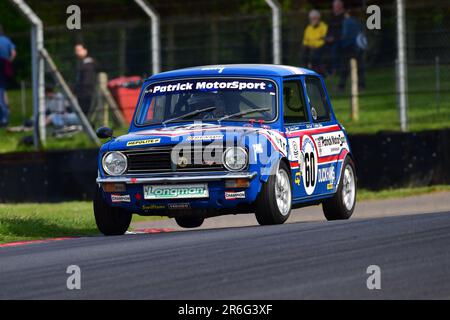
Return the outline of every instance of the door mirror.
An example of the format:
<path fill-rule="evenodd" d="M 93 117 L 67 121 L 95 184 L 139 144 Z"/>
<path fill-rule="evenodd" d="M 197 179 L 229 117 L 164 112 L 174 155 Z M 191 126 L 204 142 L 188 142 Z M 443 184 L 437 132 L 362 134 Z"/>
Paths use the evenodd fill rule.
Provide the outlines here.
<path fill-rule="evenodd" d="M 96 134 L 98 138 L 103 139 L 112 138 L 113 136 L 113 130 L 111 128 L 107 127 L 100 127 L 96 132 Z"/>

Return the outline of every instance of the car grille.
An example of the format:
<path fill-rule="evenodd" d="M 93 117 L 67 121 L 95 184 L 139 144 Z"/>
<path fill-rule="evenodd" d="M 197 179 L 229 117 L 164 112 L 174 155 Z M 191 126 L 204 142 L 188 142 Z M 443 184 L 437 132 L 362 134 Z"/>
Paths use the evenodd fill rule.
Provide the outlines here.
<path fill-rule="evenodd" d="M 128 159 L 128 166 L 127 173 L 137 173 L 168 172 L 205 171 L 219 171 L 224 170 L 222 162 L 223 146 L 216 146 L 212 150 L 210 146 L 188 147 L 182 151 L 174 153 L 174 163 L 172 160 L 172 147 L 157 147 L 146 149 L 123 151 Z M 177 161 L 181 157 L 188 161 Z M 217 160 L 212 162 L 212 159 Z"/>

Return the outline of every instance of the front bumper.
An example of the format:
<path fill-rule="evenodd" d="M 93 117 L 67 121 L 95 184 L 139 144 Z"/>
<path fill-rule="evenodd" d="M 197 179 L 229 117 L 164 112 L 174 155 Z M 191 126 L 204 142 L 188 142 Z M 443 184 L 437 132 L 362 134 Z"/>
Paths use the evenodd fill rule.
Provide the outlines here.
<path fill-rule="evenodd" d="M 162 173 L 147 175 L 127 175 L 115 177 L 100 177 L 96 180 L 99 185 L 110 183 L 117 184 L 125 184 L 127 189 L 122 192 L 103 192 L 103 196 L 109 205 L 117 207 L 121 207 L 135 213 L 147 215 L 165 215 L 172 216 L 176 214 L 177 208 L 204 209 L 219 209 L 228 210 L 233 209 L 234 214 L 239 207 L 251 205 L 255 200 L 260 189 L 261 183 L 259 179 L 255 179 L 257 172 L 237 172 L 221 171 L 217 172 Z M 171 184 L 194 183 L 203 183 L 208 183 L 209 197 L 205 198 L 163 199 L 148 200 L 143 198 L 143 189 L 146 184 Z M 225 186 L 227 181 L 233 179 L 248 179 L 250 186 L 243 188 L 233 188 Z M 111 198 L 113 194 L 117 195 L 130 196 L 129 201 L 114 203 Z M 227 199 L 225 195 L 228 192 L 244 192 L 245 197 L 233 199 Z"/>
<path fill-rule="evenodd" d="M 131 184 L 154 183 L 173 183 L 184 182 L 182 183 L 191 182 L 204 182 L 217 181 L 231 179 L 247 179 L 251 180 L 258 174 L 255 172 L 230 172 L 221 172 L 199 173 L 197 172 L 193 173 L 189 172 L 181 173 L 175 173 L 153 174 L 151 176 L 135 175 L 127 175 L 115 177 L 106 177 L 104 178 L 98 177 L 96 181 L 98 183 L 120 183 Z"/>

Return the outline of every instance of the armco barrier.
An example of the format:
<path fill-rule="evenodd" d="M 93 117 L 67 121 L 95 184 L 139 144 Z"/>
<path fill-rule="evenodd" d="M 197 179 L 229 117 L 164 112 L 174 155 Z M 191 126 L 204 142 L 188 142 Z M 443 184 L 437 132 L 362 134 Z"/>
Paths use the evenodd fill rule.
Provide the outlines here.
<path fill-rule="evenodd" d="M 450 129 L 414 133 L 381 133 L 373 135 L 352 135 L 350 139 L 357 167 L 359 187 L 374 190 L 388 188 L 419 186 L 450 183 Z M 52 202 L 72 200 L 83 200 L 91 198 L 95 187 L 97 150 L 93 149 L 79 150 L 0 154 L 0 202 Z"/>

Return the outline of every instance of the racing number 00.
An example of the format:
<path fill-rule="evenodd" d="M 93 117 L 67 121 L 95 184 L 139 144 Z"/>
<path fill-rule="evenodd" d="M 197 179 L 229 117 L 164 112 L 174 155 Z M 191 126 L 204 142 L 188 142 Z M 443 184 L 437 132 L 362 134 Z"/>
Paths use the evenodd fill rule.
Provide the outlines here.
<path fill-rule="evenodd" d="M 310 152 L 305 154 L 305 177 L 306 187 L 312 186 L 312 188 L 315 184 L 315 157 L 314 152 Z"/>

